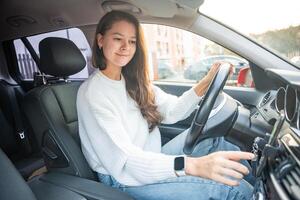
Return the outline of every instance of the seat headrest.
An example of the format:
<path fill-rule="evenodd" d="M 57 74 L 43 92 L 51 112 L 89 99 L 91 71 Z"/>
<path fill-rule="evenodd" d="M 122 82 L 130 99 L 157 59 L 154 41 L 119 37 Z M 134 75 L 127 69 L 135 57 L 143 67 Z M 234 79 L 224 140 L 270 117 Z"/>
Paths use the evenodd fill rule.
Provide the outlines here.
<path fill-rule="evenodd" d="M 43 73 L 54 76 L 59 77 L 66 77 L 75 74 L 80 71 L 86 66 L 86 62 L 81 52 L 75 44 L 71 41 L 67 39 L 53 37 L 49 37 L 44 39 L 39 43 L 40 61 L 40 69 Z"/>

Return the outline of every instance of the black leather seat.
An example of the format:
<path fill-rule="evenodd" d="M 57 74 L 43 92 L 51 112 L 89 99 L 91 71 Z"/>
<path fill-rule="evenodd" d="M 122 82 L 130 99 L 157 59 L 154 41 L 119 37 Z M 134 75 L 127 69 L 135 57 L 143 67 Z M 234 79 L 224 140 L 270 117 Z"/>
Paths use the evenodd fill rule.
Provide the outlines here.
<path fill-rule="evenodd" d="M 25 179 L 29 177 L 34 171 L 44 166 L 44 161 L 43 163 L 42 157 L 39 152 L 40 151 L 36 146 L 35 138 L 31 135 L 29 130 L 26 129 L 26 125 L 23 120 L 23 115 L 22 111 L 19 106 L 19 102 L 23 99 L 24 93 L 21 87 L 17 85 L 10 84 L 3 80 L 0 80 L 0 122 L 1 126 L 0 135 L 1 138 L 0 143 L 0 147 L 5 153 L 12 161 L 18 170 Z M 18 134 L 18 128 L 22 128 L 25 133 L 25 138 L 21 139 Z M 21 122 L 22 119 L 22 127 L 17 127 Z M 18 119 L 19 123 L 15 121 Z"/>
<path fill-rule="evenodd" d="M 81 151 L 80 142 L 78 131 L 78 123 L 76 107 L 76 99 L 78 89 L 81 83 L 77 82 L 62 81 L 62 82 L 47 84 L 34 89 L 25 95 L 23 103 L 24 109 L 28 120 L 38 141 L 38 143 L 42 149 L 47 169 L 50 171 L 57 171 L 93 180 L 97 180 L 89 166 Z M 84 58 L 80 51 L 72 41 L 66 39 L 53 37 L 51 38 L 46 38 L 40 42 L 39 46 L 40 56 L 40 71 L 46 74 L 65 79 L 69 76 L 81 71 L 85 67 L 86 63 Z"/>
<path fill-rule="evenodd" d="M 73 176 L 63 174 L 55 173 L 49 173 L 33 178 L 29 182 L 25 182 L 13 165 L 7 157 L 0 147 L 0 199 L 3 200 L 120 200 L 118 199 L 127 200 L 133 200 L 128 195 L 122 192 L 97 182 Z"/>
<path fill-rule="evenodd" d="M 19 200 L 36 200 L 35 196 L 29 187 L 10 161 L 0 148 L 0 172 L 1 170 L 0 177 L 0 199 L 6 200 L 10 199 Z"/>

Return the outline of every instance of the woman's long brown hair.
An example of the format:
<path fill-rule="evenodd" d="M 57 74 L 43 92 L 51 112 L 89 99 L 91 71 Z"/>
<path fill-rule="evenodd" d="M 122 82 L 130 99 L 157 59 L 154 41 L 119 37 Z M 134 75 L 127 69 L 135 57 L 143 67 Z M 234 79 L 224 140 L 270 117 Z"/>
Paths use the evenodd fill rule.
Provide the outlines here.
<path fill-rule="evenodd" d="M 150 133 L 160 122 L 161 122 L 162 118 L 155 104 L 155 98 L 150 82 L 149 72 L 143 31 L 137 19 L 133 16 L 125 12 L 119 11 L 112 11 L 103 16 L 99 22 L 97 26 L 93 47 L 93 51 L 92 58 L 93 66 L 103 71 L 106 67 L 106 63 L 104 55 L 102 50 L 98 48 L 97 39 L 97 34 L 99 33 L 103 35 L 111 28 L 113 24 L 119 21 L 127 21 L 135 26 L 136 34 L 136 51 L 133 57 L 129 63 L 122 68 L 122 73 L 126 83 L 126 89 L 131 98 L 136 101 L 139 107 L 143 117 L 147 120 Z"/>

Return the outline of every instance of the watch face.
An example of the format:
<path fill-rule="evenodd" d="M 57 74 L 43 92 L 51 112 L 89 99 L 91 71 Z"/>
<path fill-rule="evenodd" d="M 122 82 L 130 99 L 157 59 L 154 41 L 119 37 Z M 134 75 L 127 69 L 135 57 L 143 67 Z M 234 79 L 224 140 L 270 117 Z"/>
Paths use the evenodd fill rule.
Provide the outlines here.
<path fill-rule="evenodd" d="M 174 170 L 183 170 L 184 168 L 184 157 L 180 156 L 182 157 L 176 157 L 174 161 Z"/>

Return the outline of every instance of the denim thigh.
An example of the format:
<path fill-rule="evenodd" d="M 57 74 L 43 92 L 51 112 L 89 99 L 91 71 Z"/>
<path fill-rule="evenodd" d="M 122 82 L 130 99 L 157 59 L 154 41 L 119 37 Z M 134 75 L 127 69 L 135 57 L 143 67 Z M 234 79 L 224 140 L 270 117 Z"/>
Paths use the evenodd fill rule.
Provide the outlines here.
<path fill-rule="evenodd" d="M 252 193 L 252 188 L 250 184 L 243 180 L 241 181 L 239 186 L 232 187 L 206 179 L 198 177 L 190 176 L 185 176 L 167 179 L 156 183 L 142 186 L 126 186 L 119 183 L 112 177 L 108 175 L 99 174 L 99 178 L 101 182 L 107 185 L 111 186 L 120 190 L 127 193 L 135 199 L 138 200 L 186 200 L 187 198 L 190 200 L 246 200 L 251 199 Z"/>
<path fill-rule="evenodd" d="M 185 200 L 189 197 L 189 200 L 237 200 L 246 200 L 251 199 L 253 188 L 247 181 L 241 180 L 239 186 L 230 186 L 200 177 L 188 176 L 177 177 L 164 180 L 156 183 L 140 186 L 128 186 L 118 183 L 112 176 L 108 175 L 98 174 L 100 181 L 105 184 L 116 188 L 127 193 L 137 200 Z M 224 138 L 209 138 L 199 143 L 195 148 L 191 156 L 203 156 L 213 152 L 231 150 L 236 151 L 240 150 L 237 146 L 225 141 Z M 184 155 L 183 150 L 185 138 L 188 131 L 187 129 L 162 147 L 162 153 L 173 155 Z"/>
<path fill-rule="evenodd" d="M 162 153 L 170 155 L 183 155 L 184 153 L 183 151 L 185 140 L 186 137 L 189 129 L 187 129 L 180 134 L 178 135 L 163 146 L 162 147 Z M 192 156 L 203 156 L 208 154 L 216 149 L 217 145 L 219 144 L 218 139 L 219 138 L 209 138 L 202 141 L 198 144 L 196 146 L 194 150 L 191 155 Z"/>

